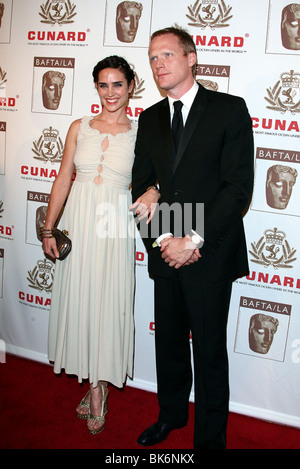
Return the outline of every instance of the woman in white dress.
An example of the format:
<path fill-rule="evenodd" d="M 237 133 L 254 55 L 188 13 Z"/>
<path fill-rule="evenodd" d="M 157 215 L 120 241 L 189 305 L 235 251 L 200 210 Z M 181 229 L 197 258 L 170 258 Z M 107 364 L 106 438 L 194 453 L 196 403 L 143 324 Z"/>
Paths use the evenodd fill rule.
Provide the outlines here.
<path fill-rule="evenodd" d="M 90 385 L 89 391 L 76 408 L 77 417 L 87 419 L 88 430 L 93 434 L 99 433 L 104 427 L 107 409 L 108 383 L 122 388 L 127 376 L 132 377 L 134 334 L 133 314 L 134 282 L 134 264 L 135 260 L 133 216 L 129 209 L 131 199 L 129 190 L 137 126 L 130 122 L 126 114 L 126 107 L 134 86 L 134 73 L 123 57 L 111 56 L 99 62 L 93 70 L 93 77 L 102 107 L 101 113 L 94 117 L 84 117 L 72 123 L 67 135 L 60 171 L 53 185 L 42 235 L 44 253 L 55 258 L 59 257 L 52 231 L 67 197 L 67 202 L 57 228 L 68 231 L 72 244 L 72 251 L 64 261 L 56 261 L 55 277 L 53 285 L 49 326 L 49 360 L 54 363 L 54 373 L 60 373 L 62 369 L 67 373 L 77 375 L 79 383 L 88 378 Z M 76 169 L 76 178 L 72 184 L 74 169 Z"/>

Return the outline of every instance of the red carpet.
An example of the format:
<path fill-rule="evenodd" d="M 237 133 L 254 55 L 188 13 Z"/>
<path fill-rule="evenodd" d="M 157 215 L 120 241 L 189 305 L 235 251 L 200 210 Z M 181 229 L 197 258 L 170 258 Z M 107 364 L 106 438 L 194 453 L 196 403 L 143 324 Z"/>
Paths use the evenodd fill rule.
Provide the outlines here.
<path fill-rule="evenodd" d="M 5 364 L 0 364 L 0 384 L 1 388 L 0 411 L 0 449 L 142 449 L 135 441 L 139 434 L 148 426 L 155 421 L 158 414 L 156 395 L 127 386 L 122 390 L 110 387 L 106 425 L 103 432 L 94 436 L 89 434 L 86 427 L 86 422 L 78 419 L 75 413 L 75 408 L 88 389 L 88 384 L 78 385 L 77 378 L 64 375 L 57 377 L 50 366 L 8 355 Z M 300 449 L 300 430 L 286 426 L 278 425 L 231 413 L 228 426 L 228 449 Z M 165 442 L 155 446 L 155 450 L 176 450 L 193 449 L 193 404 L 190 404 L 190 416 L 189 423 L 184 429 L 173 431 Z"/>

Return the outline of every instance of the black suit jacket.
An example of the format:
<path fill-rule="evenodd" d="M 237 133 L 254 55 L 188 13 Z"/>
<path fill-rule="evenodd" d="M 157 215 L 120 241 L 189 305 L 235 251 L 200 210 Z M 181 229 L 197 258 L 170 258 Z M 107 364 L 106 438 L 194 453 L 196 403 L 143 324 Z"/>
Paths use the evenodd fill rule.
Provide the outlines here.
<path fill-rule="evenodd" d="M 175 155 L 171 136 L 169 104 L 167 97 L 140 114 L 132 177 L 132 196 L 134 201 L 150 186 L 158 182 L 161 194 L 160 204 L 178 204 L 182 207 L 183 221 L 181 234 L 177 232 L 174 236 L 183 236 L 192 228 L 199 232 L 195 212 L 196 204 L 204 204 L 204 232 L 200 232 L 205 240 L 199 261 L 181 269 L 190 269 L 204 280 L 215 281 L 238 277 L 248 272 L 247 252 L 242 217 L 251 197 L 253 182 L 253 168 L 254 156 L 252 122 L 243 98 L 208 90 L 200 86 L 189 114 L 177 155 Z M 146 230 L 144 221 L 139 227 L 142 237 L 148 252 L 148 268 L 150 274 L 166 277 L 173 274 L 174 269 L 168 266 L 161 257 L 160 248 L 152 248 L 154 237 Z M 159 211 L 157 211 L 153 220 L 148 227 L 157 226 Z M 167 231 L 166 226 L 162 227 L 163 215 L 160 225 L 160 234 Z M 170 232 L 176 228 L 171 219 Z M 191 205 L 194 209 L 193 216 L 189 216 Z M 153 235 L 157 236 L 157 229 Z"/>

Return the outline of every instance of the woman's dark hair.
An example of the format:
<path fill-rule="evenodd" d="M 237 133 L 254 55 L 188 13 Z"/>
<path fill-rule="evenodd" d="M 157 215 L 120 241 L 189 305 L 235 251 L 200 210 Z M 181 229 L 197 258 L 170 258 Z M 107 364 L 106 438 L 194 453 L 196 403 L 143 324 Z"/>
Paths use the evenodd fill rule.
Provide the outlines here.
<path fill-rule="evenodd" d="M 132 81 L 135 77 L 134 72 L 128 63 L 124 58 L 114 55 L 105 58 L 97 63 L 93 70 L 92 75 L 93 75 L 94 83 L 98 83 L 98 78 L 99 72 L 104 69 L 109 68 L 118 69 L 123 72 L 129 86 Z"/>

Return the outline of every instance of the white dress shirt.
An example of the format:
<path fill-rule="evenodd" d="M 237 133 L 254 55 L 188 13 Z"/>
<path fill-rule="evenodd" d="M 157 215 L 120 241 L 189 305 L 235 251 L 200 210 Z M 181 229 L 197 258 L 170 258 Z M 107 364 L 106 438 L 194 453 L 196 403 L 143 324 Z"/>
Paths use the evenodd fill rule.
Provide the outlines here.
<path fill-rule="evenodd" d="M 195 97 L 199 89 L 199 88 L 198 84 L 194 81 L 192 88 L 181 97 L 180 100 L 183 104 L 182 109 L 183 125 L 185 125 L 189 112 L 193 103 Z M 173 117 L 174 111 L 173 105 L 174 101 L 177 101 L 177 99 L 172 98 L 168 96 L 169 106 L 170 106 L 170 110 L 171 122 Z"/>
<path fill-rule="evenodd" d="M 183 104 L 182 109 L 183 125 L 185 125 L 187 118 L 195 97 L 199 89 L 199 87 L 195 80 L 193 84 L 193 85 L 188 92 L 185 93 L 180 99 L 180 100 Z M 155 243 L 153 243 L 153 247 L 160 246 L 160 242 L 166 237 L 171 236 L 173 236 L 172 233 L 164 233 L 156 239 Z M 174 110 L 173 103 L 178 100 L 168 96 L 168 98 L 170 109 L 170 113 L 171 123 L 173 118 Z M 191 231 L 195 233 L 192 229 Z M 202 241 L 202 237 L 200 237 L 201 239 Z"/>

